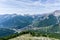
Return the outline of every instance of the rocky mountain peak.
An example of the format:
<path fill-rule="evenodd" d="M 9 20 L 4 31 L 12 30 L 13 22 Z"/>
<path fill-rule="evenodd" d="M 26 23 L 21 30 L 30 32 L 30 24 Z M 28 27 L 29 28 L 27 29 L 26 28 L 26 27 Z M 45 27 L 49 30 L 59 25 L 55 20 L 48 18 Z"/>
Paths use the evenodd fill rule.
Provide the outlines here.
<path fill-rule="evenodd" d="M 60 16 L 60 10 L 55 10 L 57 11 L 54 11 L 55 16 Z"/>

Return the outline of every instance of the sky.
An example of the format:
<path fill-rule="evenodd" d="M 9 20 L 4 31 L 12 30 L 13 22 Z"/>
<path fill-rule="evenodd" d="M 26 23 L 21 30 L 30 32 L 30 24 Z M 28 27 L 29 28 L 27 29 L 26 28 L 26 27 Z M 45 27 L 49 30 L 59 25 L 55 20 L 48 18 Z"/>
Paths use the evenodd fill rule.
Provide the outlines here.
<path fill-rule="evenodd" d="M 0 14 L 16 14 L 14 13 L 19 14 L 39 14 L 48 13 L 52 12 L 56 10 L 60 10 L 60 0 L 0 0 Z"/>

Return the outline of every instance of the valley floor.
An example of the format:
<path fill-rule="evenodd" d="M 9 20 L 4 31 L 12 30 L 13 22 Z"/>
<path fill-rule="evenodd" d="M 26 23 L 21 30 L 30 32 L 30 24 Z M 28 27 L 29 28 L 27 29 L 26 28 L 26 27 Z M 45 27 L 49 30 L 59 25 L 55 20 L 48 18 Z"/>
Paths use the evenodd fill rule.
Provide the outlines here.
<path fill-rule="evenodd" d="M 41 37 L 43 36 L 39 37 L 34 37 L 29 34 L 26 34 L 19 36 L 15 38 L 9 39 L 10 40 L 60 40 L 58 39 L 46 37 Z"/>

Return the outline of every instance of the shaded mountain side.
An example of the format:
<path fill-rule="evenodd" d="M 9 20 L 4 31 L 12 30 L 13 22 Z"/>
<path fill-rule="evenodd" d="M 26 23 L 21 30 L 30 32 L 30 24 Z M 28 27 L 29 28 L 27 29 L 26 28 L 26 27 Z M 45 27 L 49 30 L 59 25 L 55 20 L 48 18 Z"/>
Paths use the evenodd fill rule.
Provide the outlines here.
<path fill-rule="evenodd" d="M 1 27 L 7 27 L 18 28 L 18 29 L 22 27 L 22 28 L 32 23 L 33 18 L 29 16 L 25 16 L 19 15 L 20 16 L 17 15 L 1 23 L 0 24 L 1 25 L 3 26 Z"/>
<path fill-rule="evenodd" d="M 30 24 L 32 27 L 44 27 L 53 25 L 58 24 L 60 24 L 60 16 L 56 16 L 56 15 L 58 12 L 59 11 L 55 11 L 50 14 L 37 15 L 21 15 L 13 14 L 9 15 L 9 14 L 4 15 L 0 15 L 0 27 L 4 27 L 13 28 L 19 29 L 27 27 L 27 29 Z M 2 17 L 4 18 L 1 18 Z"/>
<path fill-rule="evenodd" d="M 2 28 L 0 28 L 0 38 L 3 37 L 11 35 L 15 33 L 15 31 L 13 30 Z"/>
<path fill-rule="evenodd" d="M 1 23 L 0 21 L 0 27 L 2 27 L 6 28 L 7 26 L 7 28 L 16 29 L 18 31 L 24 31 L 29 30 L 27 33 L 30 32 L 28 33 L 32 32 L 32 35 L 35 36 L 39 36 L 41 34 L 44 36 L 46 36 L 47 33 L 49 36 L 50 37 L 54 37 L 55 39 L 55 37 L 60 39 L 60 15 L 58 15 L 57 16 L 57 12 L 59 14 L 60 12 L 58 11 L 56 11 L 50 14 L 36 15 L 15 15 L 17 14 L 8 15 L 10 14 L 6 15 L 0 15 L 1 17 L 0 16 L 1 21 L 0 19 Z M 20 35 L 18 34 L 20 33 L 16 33 L 19 35 L 15 35 L 15 33 L 12 37 L 11 36 L 7 37 L 9 40 L 10 37 L 12 38 Z M 25 34 L 26 32 L 24 32 L 20 34 Z M 1 18 L 2 17 L 4 18 Z M 4 30 L 3 29 L 3 31 L 4 31 Z M 37 34 L 39 35 L 36 35 Z"/>

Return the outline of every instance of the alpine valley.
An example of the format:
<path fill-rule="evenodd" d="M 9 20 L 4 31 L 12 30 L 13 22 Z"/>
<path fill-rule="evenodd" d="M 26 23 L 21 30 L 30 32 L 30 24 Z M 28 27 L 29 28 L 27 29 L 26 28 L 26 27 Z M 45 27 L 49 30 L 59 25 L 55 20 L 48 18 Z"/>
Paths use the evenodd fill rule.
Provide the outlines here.
<path fill-rule="evenodd" d="M 24 15 L 10 14 L 0 15 L 0 38 L 3 37 L 10 36 L 8 35 L 13 35 L 17 33 L 22 33 L 20 32 L 25 31 L 29 30 L 31 32 L 32 31 L 36 33 L 40 33 L 38 32 L 46 34 L 45 33 L 49 34 L 48 33 L 54 34 L 52 33 L 57 34 L 59 34 L 60 36 L 60 10 L 56 10 L 56 11 L 49 13 L 45 14 L 41 14 L 31 15 L 26 14 Z"/>

